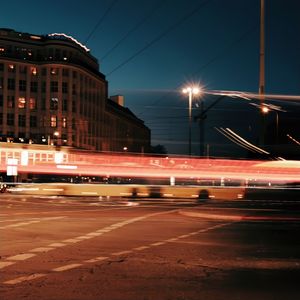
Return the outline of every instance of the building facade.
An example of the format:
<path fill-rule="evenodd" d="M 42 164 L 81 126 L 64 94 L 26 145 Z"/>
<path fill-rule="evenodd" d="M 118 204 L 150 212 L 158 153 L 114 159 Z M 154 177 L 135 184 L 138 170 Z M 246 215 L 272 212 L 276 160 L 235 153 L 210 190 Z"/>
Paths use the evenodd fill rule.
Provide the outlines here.
<path fill-rule="evenodd" d="M 147 152 L 150 147 L 150 130 L 145 126 L 143 121 L 137 118 L 129 109 L 124 107 L 118 96 L 108 100 L 108 82 L 100 71 L 97 59 L 92 56 L 87 48 L 72 37 L 62 34 L 36 35 L 18 32 L 10 29 L 0 29 L 0 141 L 7 141 L 62 145 L 91 150 L 108 151 L 118 151 Z"/>

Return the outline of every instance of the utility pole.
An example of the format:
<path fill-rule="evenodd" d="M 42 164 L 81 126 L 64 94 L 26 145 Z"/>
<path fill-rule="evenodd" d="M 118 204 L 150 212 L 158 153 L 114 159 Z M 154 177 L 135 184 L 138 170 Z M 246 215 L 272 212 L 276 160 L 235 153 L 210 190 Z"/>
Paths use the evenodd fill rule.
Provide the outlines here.
<path fill-rule="evenodd" d="M 259 143 L 262 147 L 263 146 L 265 141 L 265 116 L 263 112 L 263 108 L 265 99 L 265 0 L 261 0 L 260 3 L 260 62 L 259 83 L 259 87 L 260 109 L 260 139 Z"/>

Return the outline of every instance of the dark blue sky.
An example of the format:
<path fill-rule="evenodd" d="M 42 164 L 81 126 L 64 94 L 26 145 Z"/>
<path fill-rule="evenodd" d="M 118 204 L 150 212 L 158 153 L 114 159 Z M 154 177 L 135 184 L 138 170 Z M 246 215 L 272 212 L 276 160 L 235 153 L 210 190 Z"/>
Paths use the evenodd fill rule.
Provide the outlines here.
<path fill-rule="evenodd" d="M 71 35 L 90 48 L 92 54 L 99 60 L 101 72 L 108 76 L 110 95 L 121 94 L 125 95 L 125 104 L 152 129 L 154 144 L 160 143 L 168 146 L 170 152 L 182 152 L 186 149 L 187 119 L 187 101 L 180 93 L 181 87 L 187 82 L 198 82 L 210 90 L 237 90 L 258 92 L 259 58 L 259 24 L 260 0 L 96 0 L 74 1 L 66 0 L 43 1 L 31 0 L 25 1 L 2 1 L 0 13 L 0 27 L 12 28 L 18 31 L 40 34 L 62 32 Z M 266 0 L 266 92 L 300 95 L 300 0 Z M 211 121 L 223 119 L 231 125 L 234 129 L 256 127 L 247 116 L 252 107 L 241 105 L 236 101 L 228 101 L 215 107 L 207 125 L 208 135 L 215 136 L 211 142 L 211 148 L 225 142 L 213 131 L 214 126 L 222 126 Z M 235 120 L 240 124 L 232 124 L 232 118 L 228 117 L 233 110 L 234 116 L 245 116 Z M 181 151 L 171 146 L 182 144 Z M 225 155 L 226 150 L 222 151 L 216 154 Z M 196 127 L 193 131 L 196 139 L 197 132 Z M 197 110 L 194 102 L 193 113 Z"/>

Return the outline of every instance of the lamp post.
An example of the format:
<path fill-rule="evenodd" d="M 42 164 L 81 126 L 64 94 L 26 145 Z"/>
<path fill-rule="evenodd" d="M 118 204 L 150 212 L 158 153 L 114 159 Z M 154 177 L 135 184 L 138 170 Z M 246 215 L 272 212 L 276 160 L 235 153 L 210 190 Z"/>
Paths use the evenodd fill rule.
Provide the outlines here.
<path fill-rule="evenodd" d="M 193 95 L 195 95 L 199 94 L 200 90 L 198 87 L 187 87 L 182 90 L 182 91 L 184 94 L 188 94 L 189 98 L 189 133 L 189 137 L 188 141 L 189 147 L 189 155 L 191 155 L 191 136 L 192 118 L 192 105 Z"/>
<path fill-rule="evenodd" d="M 272 109 L 270 109 L 270 108 L 266 106 L 262 106 L 261 111 L 261 113 L 265 115 L 269 113 L 271 111 L 272 111 L 276 113 L 276 143 L 278 144 L 279 128 L 279 117 L 278 110 Z"/>

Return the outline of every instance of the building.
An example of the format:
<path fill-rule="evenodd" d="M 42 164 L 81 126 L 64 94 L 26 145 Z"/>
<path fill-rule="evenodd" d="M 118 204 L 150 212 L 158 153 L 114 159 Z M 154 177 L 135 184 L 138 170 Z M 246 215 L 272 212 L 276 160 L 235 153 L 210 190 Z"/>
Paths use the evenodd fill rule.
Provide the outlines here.
<path fill-rule="evenodd" d="M 90 54 L 90 50 L 72 37 L 64 34 L 37 35 L 19 32 L 9 29 L 0 29 L 0 141 L 26 142 L 40 144 L 50 144 L 74 147 L 83 149 L 105 151 L 116 151 L 147 152 L 150 147 L 150 130 L 145 126 L 143 121 L 139 119 L 127 108 L 123 106 L 123 99 L 120 95 L 108 100 L 108 83 L 99 69 L 98 61 Z"/>

